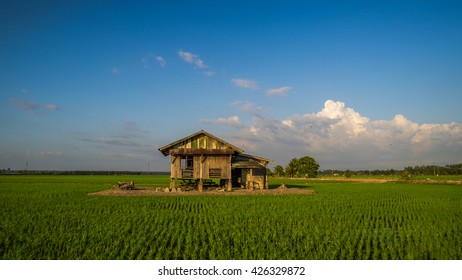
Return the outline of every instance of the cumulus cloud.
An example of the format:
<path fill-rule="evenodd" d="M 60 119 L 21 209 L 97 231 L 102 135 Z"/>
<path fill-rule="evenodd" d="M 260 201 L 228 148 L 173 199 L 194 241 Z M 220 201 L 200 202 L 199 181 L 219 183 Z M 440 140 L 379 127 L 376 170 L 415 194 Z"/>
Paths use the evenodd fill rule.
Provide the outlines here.
<path fill-rule="evenodd" d="M 266 90 L 266 94 L 269 96 L 283 96 L 287 95 L 287 94 L 292 88 L 288 86 L 284 86 L 284 87 L 275 88 Z"/>
<path fill-rule="evenodd" d="M 252 80 L 248 79 L 244 79 L 238 78 L 236 79 L 231 79 L 231 83 L 232 83 L 236 86 L 241 88 L 250 89 L 257 89 L 258 87 L 256 82 Z"/>
<path fill-rule="evenodd" d="M 239 139 L 245 138 L 255 144 L 262 153 L 279 160 L 287 161 L 292 157 L 297 157 L 307 154 L 315 156 L 321 164 L 321 168 L 402 168 L 407 165 L 458 162 L 462 156 L 462 124 L 458 123 L 440 124 L 416 123 L 399 114 L 390 120 L 371 120 L 353 109 L 346 107 L 344 102 L 328 100 L 324 103 L 324 108 L 318 112 L 301 115 L 293 115 L 282 119 L 278 119 L 258 114 L 248 123 L 241 123 L 237 126 L 230 124 L 223 119 L 222 124 L 228 124 L 239 129 Z"/>

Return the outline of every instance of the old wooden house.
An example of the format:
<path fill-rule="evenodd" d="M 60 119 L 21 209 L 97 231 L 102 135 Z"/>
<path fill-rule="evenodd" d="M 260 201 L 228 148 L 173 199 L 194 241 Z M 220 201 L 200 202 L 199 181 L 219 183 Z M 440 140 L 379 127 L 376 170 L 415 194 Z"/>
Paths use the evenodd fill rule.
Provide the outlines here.
<path fill-rule="evenodd" d="M 266 167 L 271 160 L 265 158 L 244 154 L 243 150 L 203 130 L 196 133 L 171 143 L 158 149 L 165 156 L 171 155 L 171 179 L 170 186 L 175 188 L 175 182 L 178 181 L 183 185 L 195 186 L 200 192 L 205 187 L 219 185 L 212 179 L 220 179 L 220 185 L 230 191 L 233 187 L 254 188 L 262 189 L 267 187 Z"/>

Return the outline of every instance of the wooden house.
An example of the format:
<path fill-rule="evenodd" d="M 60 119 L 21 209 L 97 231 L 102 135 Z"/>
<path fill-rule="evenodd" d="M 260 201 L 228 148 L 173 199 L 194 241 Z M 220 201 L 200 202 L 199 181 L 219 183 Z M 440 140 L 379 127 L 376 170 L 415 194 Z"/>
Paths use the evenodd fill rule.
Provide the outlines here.
<path fill-rule="evenodd" d="M 267 187 L 266 167 L 271 160 L 246 154 L 245 155 L 243 150 L 202 130 L 196 133 L 171 143 L 158 149 L 165 156 L 171 155 L 171 177 L 170 186 L 175 188 L 175 181 L 180 180 L 183 184 L 195 186 L 201 191 L 207 186 L 216 185 L 211 179 L 220 179 L 220 185 L 225 187 L 230 191 L 233 187 L 258 188 L 262 189 Z"/>

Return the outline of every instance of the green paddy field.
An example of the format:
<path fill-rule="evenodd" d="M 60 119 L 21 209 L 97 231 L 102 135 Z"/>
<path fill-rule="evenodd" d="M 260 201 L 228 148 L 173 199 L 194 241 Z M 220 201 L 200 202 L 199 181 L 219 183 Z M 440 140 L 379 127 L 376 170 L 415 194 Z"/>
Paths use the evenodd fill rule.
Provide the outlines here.
<path fill-rule="evenodd" d="M 167 259 L 303 259 L 367 260 L 372 259 L 462 259 L 462 184 L 445 184 L 440 175 L 441 182 L 390 182 L 384 183 L 365 181 L 270 179 L 270 188 L 275 188 L 283 182 L 287 186 L 315 190 L 315 195 L 169 196 L 93 196 L 87 194 L 109 189 L 118 181 L 134 180 L 139 187 L 166 187 L 170 179 L 165 176 L 80 176 L 0 175 L 0 259 L 8 260 L 25 259 L 107 259 Z M 459 180 L 462 178 L 449 178 L 446 180 Z"/>

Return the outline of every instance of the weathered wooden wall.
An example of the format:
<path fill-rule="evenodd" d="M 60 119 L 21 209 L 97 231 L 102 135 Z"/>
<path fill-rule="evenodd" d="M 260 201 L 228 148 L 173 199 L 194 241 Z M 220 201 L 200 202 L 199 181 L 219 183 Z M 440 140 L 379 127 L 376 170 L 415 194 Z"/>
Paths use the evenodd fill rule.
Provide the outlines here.
<path fill-rule="evenodd" d="M 197 135 L 199 136 L 192 137 L 177 145 L 176 148 L 179 149 L 230 149 L 231 147 L 207 135 Z"/>
<path fill-rule="evenodd" d="M 257 183 L 259 188 L 262 189 L 266 187 L 266 170 L 263 166 L 262 168 L 256 169 L 251 169 L 250 173 L 248 177 L 248 180 L 252 181 L 256 183 Z"/>
<path fill-rule="evenodd" d="M 197 161 L 199 167 L 197 172 L 197 178 L 202 178 L 207 179 L 211 178 L 210 173 L 210 169 L 221 169 L 220 179 L 231 179 L 231 155 L 204 155 L 199 157 Z M 202 175 L 201 177 L 200 170 L 200 162 L 202 162 Z M 196 159 L 194 165 L 196 173 Z"/>
<path fill-rule="evenodd" d="M 220 179 L 231 179 L 231 155 L 193 155 L 193 177 L 198 179 L 200 178 L 207 179 L 211 178 L 210 174 L 210 170 L 213 169 L 218 170 L 216 169 L 221 169 L 221 173 L 219 176 Z M 181 155 L 171 155 L 171 178 L 182 178 Z"/>

